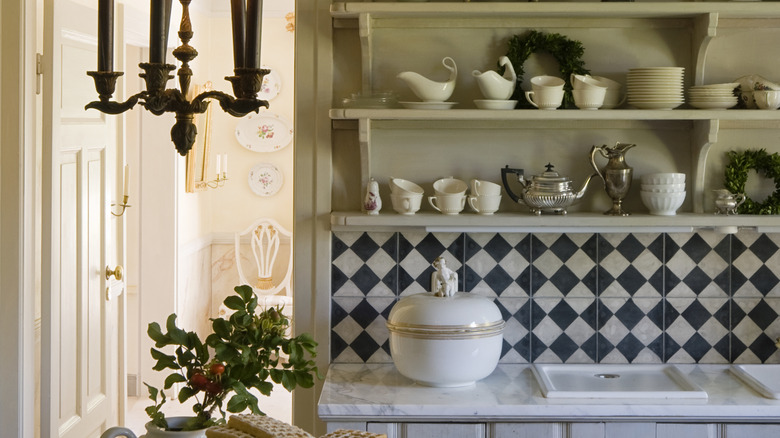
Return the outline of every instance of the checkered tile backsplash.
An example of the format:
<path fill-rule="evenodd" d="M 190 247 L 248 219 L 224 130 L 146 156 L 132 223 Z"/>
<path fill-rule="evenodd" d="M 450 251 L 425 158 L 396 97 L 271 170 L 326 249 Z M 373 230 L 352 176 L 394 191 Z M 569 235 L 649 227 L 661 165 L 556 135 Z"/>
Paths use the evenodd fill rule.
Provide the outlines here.
<path fill-rule="evenodd" d="M 460 290 L 493 298 L 507 323 L 501 361 L 505 363 L 557 362 L 562 363 L 780 363 L 775 341 L 780 332 L 780 234 L 741 233 L 732 235 L 712 233 L 678 234 L 571 234 L 376 232 L 337 232 L 332 234 L 332 261 L 331 356 L 332 362 L 391 362 L 386 321 L 393 304 L 404 296 L 429 290 L 433 259 L 444 255 L 449 267 L 459 271 Z"/>

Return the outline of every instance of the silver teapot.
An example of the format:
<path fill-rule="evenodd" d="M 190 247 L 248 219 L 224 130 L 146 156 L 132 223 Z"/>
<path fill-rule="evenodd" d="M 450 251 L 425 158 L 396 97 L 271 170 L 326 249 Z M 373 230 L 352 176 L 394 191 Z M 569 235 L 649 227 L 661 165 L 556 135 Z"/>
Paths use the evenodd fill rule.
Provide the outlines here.
<path fill-rule="evenodd" d="M 543 213 L 567 214 L 567 208 L 583 197 L 590 181 L 596 174 L 590 175 L 578 191 L 573 191 L 572 182 L 568 177 L 560 176 L 558 172 L 553 170 L 554 166 L 548 163 L 546 171 L 539 175 L 533 176 L 530 181 L 525 181 L 523 169 L 514 169 L 507 166 L 501 169 L 503 185 L 511 199 L 518 203 L 527 205 L 534 214 L 539 215 Z M 509 173 L 517 175 L 517 181 L 524 187 L 519 196 L 514 193 L 509 184 L 507 177 Z"/>

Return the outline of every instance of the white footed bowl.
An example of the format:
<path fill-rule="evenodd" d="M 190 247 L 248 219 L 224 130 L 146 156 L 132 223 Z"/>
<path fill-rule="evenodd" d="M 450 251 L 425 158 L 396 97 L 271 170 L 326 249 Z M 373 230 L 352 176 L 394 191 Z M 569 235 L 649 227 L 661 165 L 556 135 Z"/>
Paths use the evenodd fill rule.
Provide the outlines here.
<path fill-rule="evenodd" d="M 423 385 L 438 387 L 454 387 L 470 385 L 492 374 L 500 358 L 505 324 L 498 308 L 490 299 L 471 293 L 457 292 L 453 297 L 438 297 L 431 293 L 424 293 L 407 296 L 396 303 L 388 316 L 387 325 L 390 333 L 389 340 L 392 359 L 398 371 L 403 375 Z"/>
<path fill-rule="evenodd" d="M 677 184 L 684 183 L 686 177 L 684 173 L 652 173 L 650 174 L 646 174 L 641 176 L 641 184 Z"/>
<path fill-rule="evenodd" d="M 641 190 L 644 191 L 656 193 L 664 193 L 685 192 L 685 186 L 684 182 L 679 184 L 641 184 Z"/>
<path fill-rule="evenodd" d="M 640 195 L 643 203 L 649 210 L 650 214 L 668 216 L 675 215 L 677 210 L 681 207 L 685 199 L 686 193 L 684 192 L 668 193 L 655 193 L 644 191 L 640 191 Z"/>

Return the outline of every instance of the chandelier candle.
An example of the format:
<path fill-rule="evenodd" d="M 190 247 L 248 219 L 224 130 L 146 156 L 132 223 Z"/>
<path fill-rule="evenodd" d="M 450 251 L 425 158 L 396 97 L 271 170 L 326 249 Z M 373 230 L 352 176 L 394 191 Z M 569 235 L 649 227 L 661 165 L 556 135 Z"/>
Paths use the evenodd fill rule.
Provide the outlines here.
<path fill-rule="evenodd" d="M 150 63 L 164 63 L 165 59 L 165 54 L 167 43 L 167 30 L 169 27 L 171 4 L 171 0 L 151 0 L 150 9 L 151 13 L 150 28 Z"/>
<path fill-rule="evenodd" d="M 231 0 L 231 10 L 233 37 L 234 55 L 234 68 L 242 68 L 246 65 L 244 63 L 245 51 L 244 45 L 245 39 L 245 34 L 246 15 L 245 0 Z"/>
<path fill-rule="evenodd" d="M 262 0 L 249 0 L 247 7 L 247 20 L 245 44 L 245 56 L 244 63 L 246 68 L 260 68 L 261 41 L 262 31 Z"/>
<path fill-rule="evenodd" d="M 98 11 L 98 71 L 110 72 L 113 71 L 113 46 L 114 42 L 113 33 L 113 26 L 114 4 L 114 0 L 99 0 Z"/>

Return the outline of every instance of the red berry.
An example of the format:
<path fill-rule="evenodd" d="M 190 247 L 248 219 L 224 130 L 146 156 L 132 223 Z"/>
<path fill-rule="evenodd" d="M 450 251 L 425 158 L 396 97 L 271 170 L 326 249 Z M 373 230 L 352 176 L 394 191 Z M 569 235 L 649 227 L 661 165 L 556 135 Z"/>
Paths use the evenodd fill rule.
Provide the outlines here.
<path fill-rule="evenodd" d="M 219 363 L 215 363 L 211 365 L 210 370 L 211 374 L 215 375 L 219 375 L 223 374 L 225 370 L 225 366 L 223 364 Z"/>
<path fill-rule="evenodd" d="M 203 374 L 197 373 L 192 376 L 190 380 L 190 384 L 193 388 L 197 390 L 201 390 L 205 389 L 209 381 Z"/>
<path fill-rule="evenodd" d="M 212 382 L 208 382 L 205 388 L 206 392 L 207 392 L 211 395 L 215 395 L 221 392 L 222 390 L 222 386 L 219 382 L 215 382 L 211 381 Z"/>

